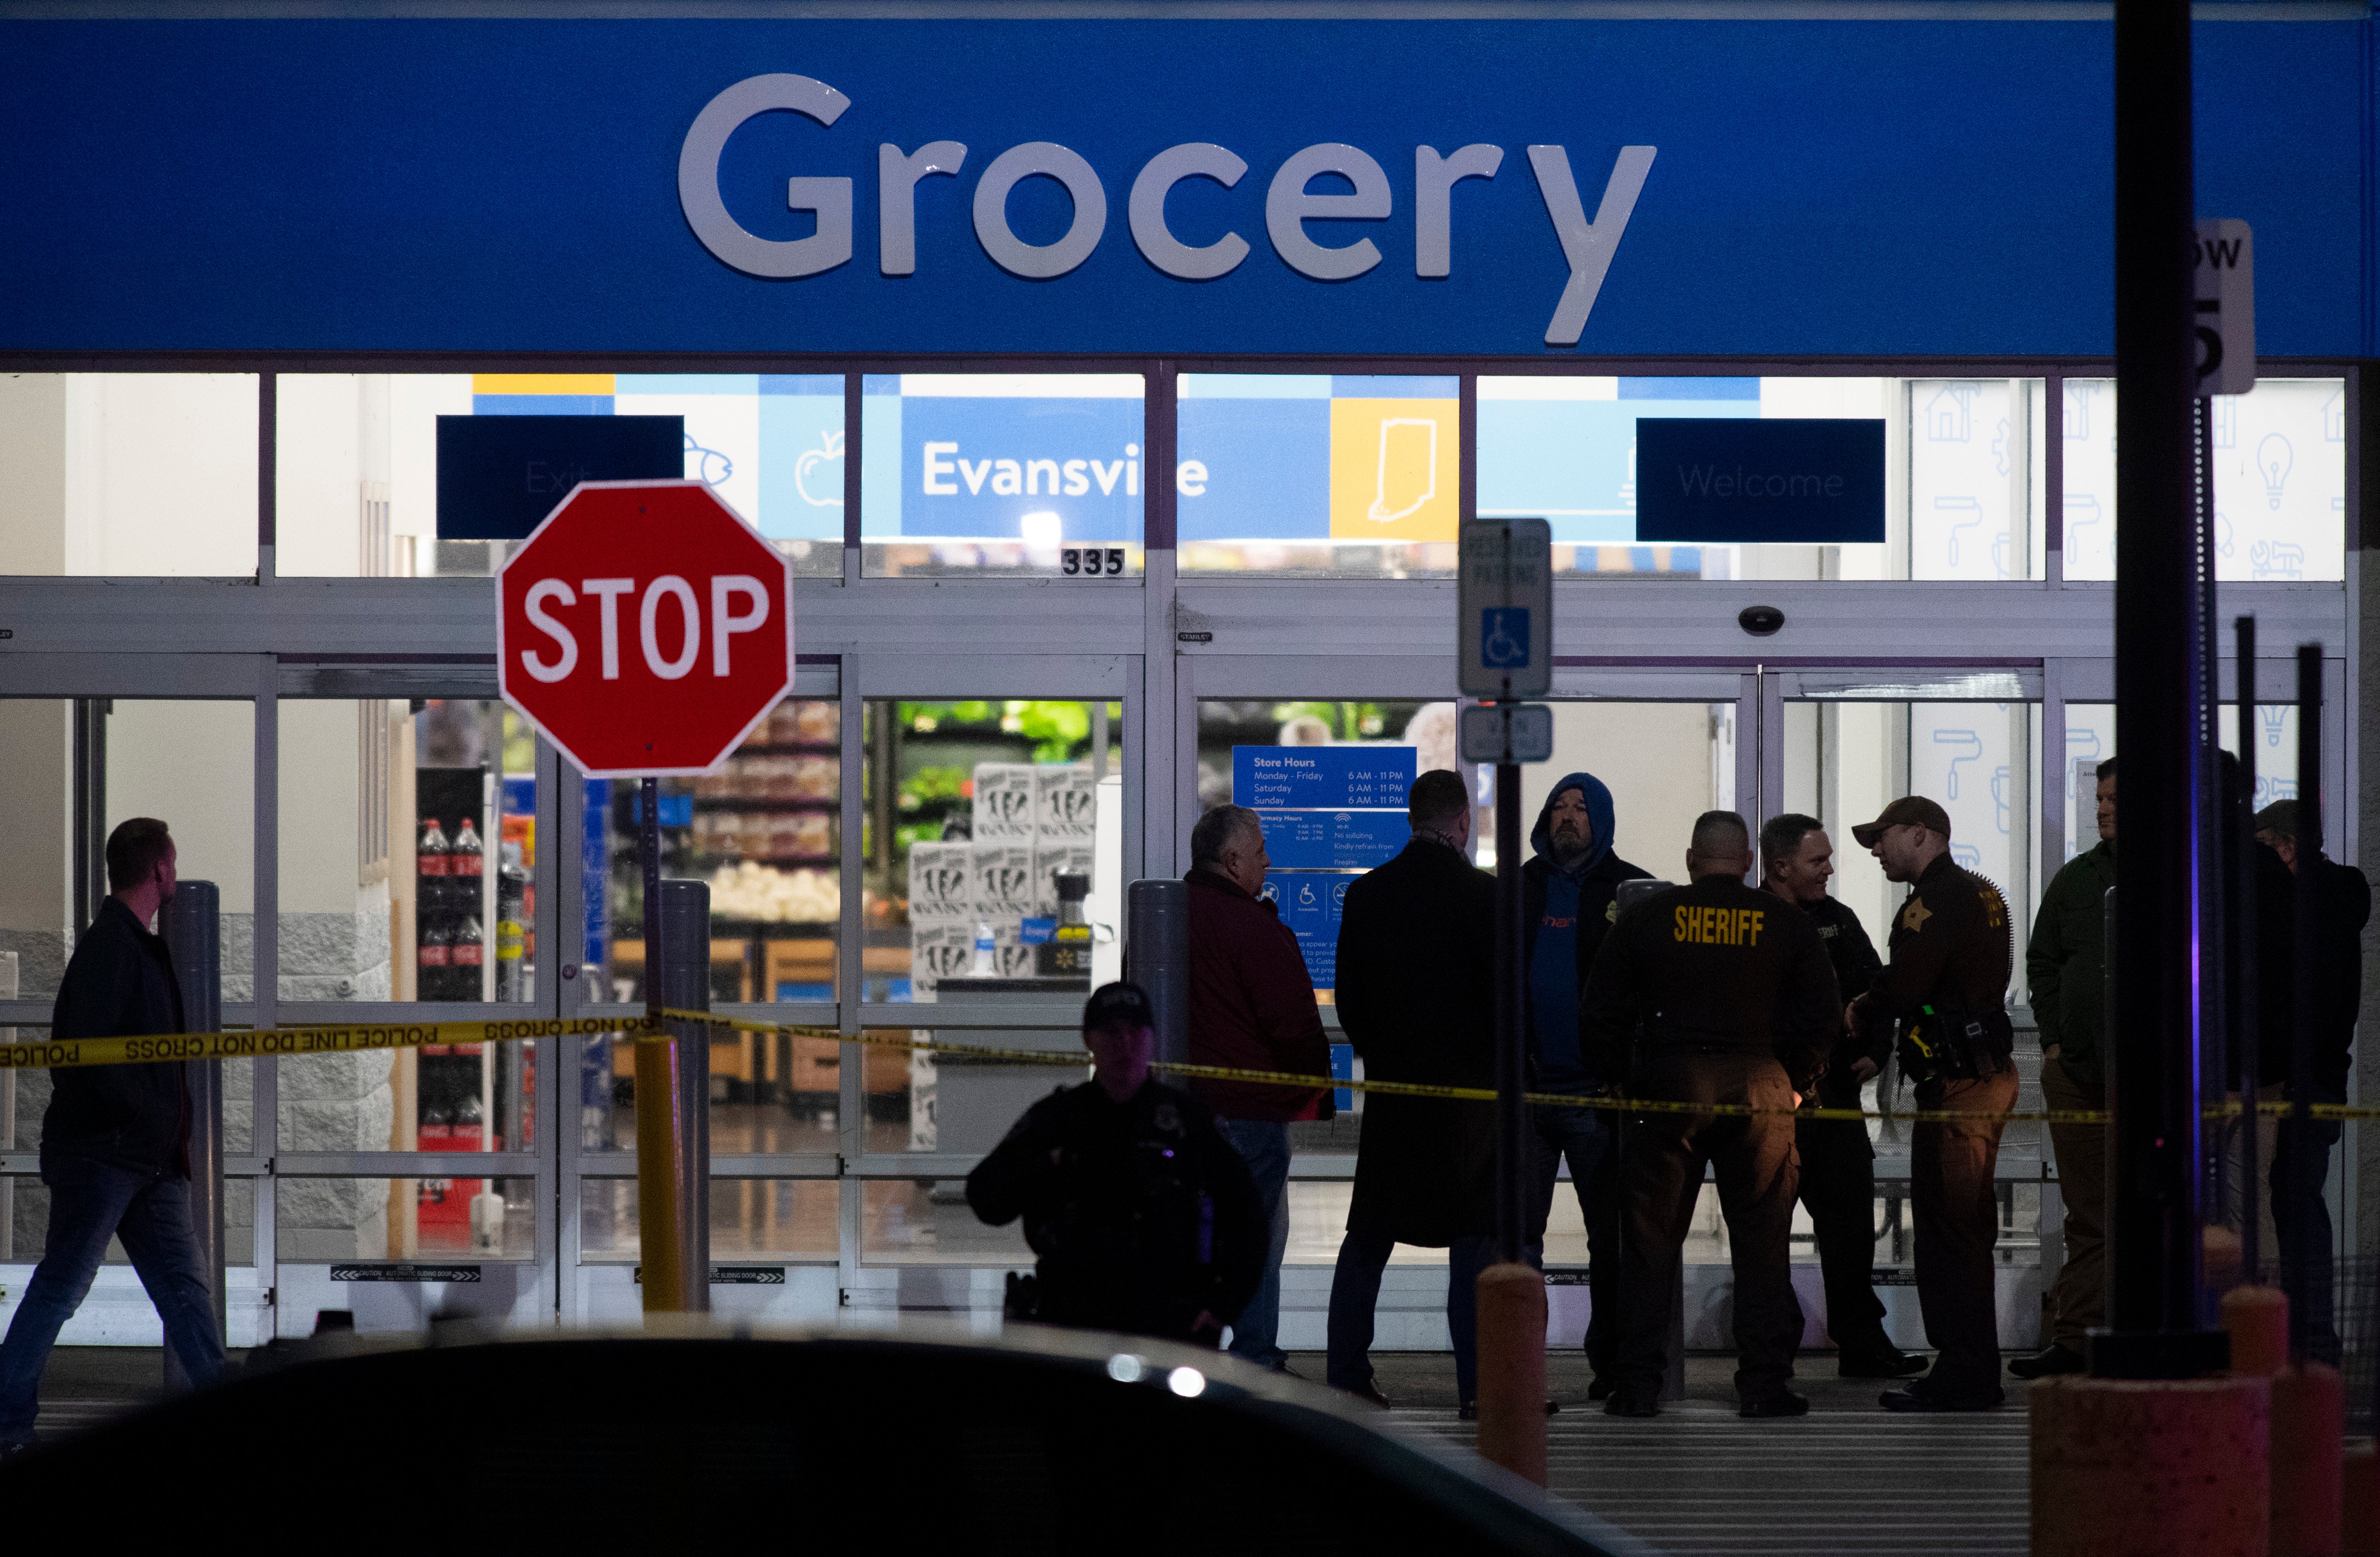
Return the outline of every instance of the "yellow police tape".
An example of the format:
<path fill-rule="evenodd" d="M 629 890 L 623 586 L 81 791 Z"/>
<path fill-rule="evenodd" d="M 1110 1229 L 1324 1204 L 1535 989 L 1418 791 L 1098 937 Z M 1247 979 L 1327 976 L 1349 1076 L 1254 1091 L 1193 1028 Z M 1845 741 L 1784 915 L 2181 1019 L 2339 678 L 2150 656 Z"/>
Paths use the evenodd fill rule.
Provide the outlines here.
<path fill-rule="evenodd" d="M 577 1036 L 617 1035 L 641 1042 L 668 1042 L 667 1029 L 612 1018 L 519 1019 L 472 1021 L 327 1024 L 188 1033 L 0 1043 L 0 1069 L 88 1067 L 164 1061 L 286 1057 Z M 1535 1104 L 1621 1112 L 1729 1116 L 1783 1115 L 1822 1120 L 1894 1119 L 1912 1122 L 1992 1121 L 2107 1124 L 2114 1115 L 2097 1110 L 1958 1111 L 1954 1110 L 1866 1111 L 1848 1108 L 1767 1109 L 1746 1104 L 1531 1092 L 1524 1100 Z M 809 1037 L 965 1058 L 1082 1069 L 1091 1059 L 1086 1051 L 1022 1050 L 869 1033 L 849 1034 L 833 1028 L 726 1017 L 705 1011 L 662 1009 L 662 1020 L 762 1033 Z M 1175 1076 L 1316 1090 L 1344 1089 L 1383 1095 L 1491 1103 L 1499 1094 L 1492 1089 L 1372 1080 L 1359 1080 L 1162 1061 L 1152 1068 Z M 2380 1107 L 2316 1104 L 2308 1112 L 2321 1119 L 2380 1118 Z M 2259 1103 L 2258 1115 L 2279 1118 L 2292 1111 L 2288 1103 Z M 2204 1111 L 2208 1119 L 2234 1118 L 2243 1111 L 2237 1103 Z"/>

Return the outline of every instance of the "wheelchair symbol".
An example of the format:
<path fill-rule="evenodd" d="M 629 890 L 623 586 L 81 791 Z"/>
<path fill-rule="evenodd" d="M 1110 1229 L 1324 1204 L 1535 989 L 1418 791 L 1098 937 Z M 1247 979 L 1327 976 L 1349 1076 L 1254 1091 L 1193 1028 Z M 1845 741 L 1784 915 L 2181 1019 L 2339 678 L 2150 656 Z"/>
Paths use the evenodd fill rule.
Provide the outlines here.
<path fill-rule="evenodd" d="M 1530 613 L 1527 608 L 1483 609 L 1481 620 L 1481 663 L 1488 669 L 1525 669 L 1530 663 Z"/>

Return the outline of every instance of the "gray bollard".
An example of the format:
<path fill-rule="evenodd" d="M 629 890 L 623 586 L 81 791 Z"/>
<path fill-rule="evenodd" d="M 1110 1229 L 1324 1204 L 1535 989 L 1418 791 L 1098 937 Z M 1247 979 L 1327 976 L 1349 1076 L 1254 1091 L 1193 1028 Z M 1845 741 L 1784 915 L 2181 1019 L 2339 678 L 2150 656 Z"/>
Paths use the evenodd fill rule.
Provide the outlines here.
<path fill-rule="evenodd" d="M 225 1341 L 224 1094 L 221 1060 L 183 1061 L 192 1113 L 188 1146 L 189 1205 L 201 1276 L 208 1287 L 218 1341 Z M 202 1032 L 221 1030 L 220 890 L 212 882 L 184 880 L 159 913 L 158 932 L 166 943 L 179 986 L 186 1032 Z M 164 1349 L 164 1384 L 171 1394 L 188 1390 L 188 1381 L 170 1346 Z"/>
<path fill-rule="evenodd" d="M 1128 884 L 1124 976 L 1148 995 L 1156 1018 L 1156 1061 L 1161 1063 L 1185 1063 L 1188 1059 L 1189 903 L 1187 884 L 1180 879 L 1143 879 Z"/>
<path fill-rule="evenodd" d="M 710 1029 L 698 1023 L 670 1023 L 677 1041 L 678 1092 L 685 1113 L 682 1138 L 681 1220 L 686 1245 L 688 1311 L 709 1312 L 710 1152 L 709 1121 Z M 710 1010 L 710 891 L 706 883 L 668 879 L 658 883 L 662 957 L 654 980 L 660 1005 L 677 1009 Z"/>

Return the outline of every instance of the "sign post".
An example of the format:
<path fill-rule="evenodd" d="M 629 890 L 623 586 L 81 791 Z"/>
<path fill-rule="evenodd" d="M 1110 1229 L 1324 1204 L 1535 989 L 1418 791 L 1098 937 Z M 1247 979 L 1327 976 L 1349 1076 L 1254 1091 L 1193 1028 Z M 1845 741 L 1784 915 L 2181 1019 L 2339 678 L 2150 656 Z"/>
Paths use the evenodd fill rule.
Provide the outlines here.
<path fill-rule="evenodd" d="M 669 960 L 686 956 L 708 970 L 707 927 L 698 923 L 663 932 L 658 778 L 713 771 L 792 687 L 795 666 L 792 573 L 787 560 L 700 481 L 581 482 L 537 527 L 499 573 L 499 681 L 503 697 L 589 778 L 636 778 L 645 923 L 644 977 L 649 1021 L 658 1025 Z M 686 1085 L 680 1047 L 708 1043 L 702 1030 L 673 1024 L 670 1041 L 639 1043 L 637 1055 L 639 1231 L 646 1312 L 707 1310 L 707 1135 L 695 1115 L 709 1100 Z"/>
<path fill-rule="evenodd" d="M 1549 691 L 1551 662 L 1550 526 L 1541 518 L 1464 520 L 1461 525 L 1457 631 L 1461 692 L 1494 701 L 1491 707 L 1466 710 L 1462 730 L 1466 758 L 1475 750 L 1493 757 L 1496 775 L 1496 1157 L 1494 1195 L 1497 1262 L 1479 1276 L 1477 1335 L 1479 1450 L 1484 1455 L 1542 1485 L 1546 1479 L 1544 1380 L 1545 1295 L 1541 1277 L 1525 1261 L 1527 1130 L 1523 1021 L 1521 763 L 1523 740 L 1541 730 L 1549 755 L 1550 710 L 1514 703 Z"/>

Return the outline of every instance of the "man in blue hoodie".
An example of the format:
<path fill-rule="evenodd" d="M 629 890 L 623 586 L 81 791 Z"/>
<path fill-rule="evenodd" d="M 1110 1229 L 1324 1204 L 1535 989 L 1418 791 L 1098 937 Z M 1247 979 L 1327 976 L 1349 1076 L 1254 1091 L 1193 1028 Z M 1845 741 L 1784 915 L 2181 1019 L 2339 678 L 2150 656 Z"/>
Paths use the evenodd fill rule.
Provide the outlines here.
<path fill-rule="evenodd" d="M 1623 1080 L 1592 1076 L 1583 1062 L 1580 1037 L 1581 996 L 1596 957 L 1616 916 L 1618 884 L 1650 875 L 1613 853 L 1614 807 L 1609 790 L 1591 774 L 1577 771 L 1562 778 L 1548 796 L 1530 837 L 1535 854 L 1523 867 L 1523 919 L 1533 1091 L 1584 1094 L 1597 1083 Z M 1530 1256 L 1539 1265 L 1561 1161 L 1567 1157 L 1589 1238 L 1591 1315 L 1585 1345 L 1594 1377 L 1589 1398 L 1606 1398 L 1613 1377 L 1617 1334 L 1609 1319 L 1615 1311 L 1620 1238 L 1616 1115 L 1587 1108 L 1539 1105 L 1531 1110 L 1539 1144 Z"/>

